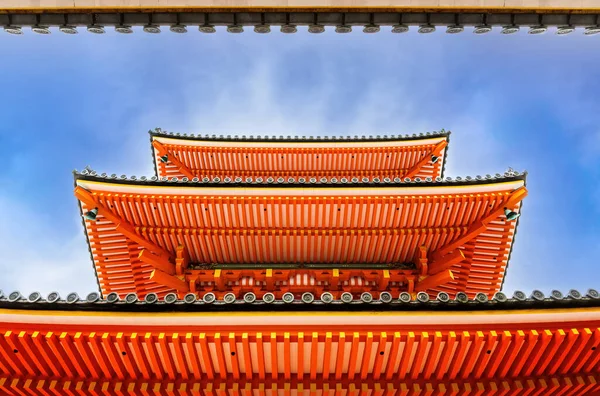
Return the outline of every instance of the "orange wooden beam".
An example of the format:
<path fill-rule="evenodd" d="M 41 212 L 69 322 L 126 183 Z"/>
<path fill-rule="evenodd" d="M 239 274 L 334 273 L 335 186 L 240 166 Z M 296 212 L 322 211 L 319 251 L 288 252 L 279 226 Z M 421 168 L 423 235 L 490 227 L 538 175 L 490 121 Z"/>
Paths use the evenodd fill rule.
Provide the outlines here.
<path fill-rule="evenodd" d="M 162 256 L 157 256 L 151 253 L 148 250 L 144 249 L 139 252 L 138 259 L 145 263 L 153 266 L 154 268 L 164 272 L 169 275 L 175 274 L 175 266 Z"/>
<path fill-rule="evenodd" d="M 431 152 L 422 159 L 409 170 L 405 173 L 404 177 L 409 178 L 413 178 L 421 169 L 424 165 L 431 161 L 431 155 L 438 156 L 441 152 L 448 144 L 447 140 L 443 140 L 436 145 Z"/>
<path fill-rule="evenodd" d="M 437 260 L 433 261 L 429 264 L 429 275 L 434 275 L 440 272 L 447 270 L 454 265 L 461 262 L 465 259 L 464 253 L 459 249 L 455 249 L 454 251 L 444 256 Z"/>
<path fill-rule="evenodd" d="M 434 275 L 429 276 L 420 281 L 416 283 L 415 288 L 416 291 L 423 291 L 431 288 L 435 288 L 445 284 L 455 279 L 451 270 L 445 270 L 447 271 L 440 272 Z"/>
<path fill-rule="evenodd" d="M 184 245 L 179 245 L 176 249 L 175 270 L 178 275 L 183 275 L 184 272 L 188 267 L 190 259 L 188 251 Z"/>
<path fill-rule="evenodd" d="M 521 187 L 510 194 L 509 199 L 500 204 L 488 215 L 470 226 L 464 234 L 446 245 L 438 249 L 431 257 L 432 261 L 436 261 L 450 252 L 477 236 L 487 228 L 487 224 L 502 214 L 505 207 L 509 208 L 513 207 L 527 196 L 527 190 L 525 187 Z"/>
<path fill-rule="evenodd" d="M 179 292 L 189 292 L 189 287 L 188 283 L 182 280 L 175 276 L 166 273 L 157 269 L 152 271 L 150 276 L 150 280 L 176 290 Z"/>
<path fill-rule="evenodd" d="M 160 256 L 170 257 L 172 255 L 158 246 L 147 240 L 138 234 L 133 226 L 115 214 L 95 199 L 93 194 L 79 186 L 77 186 L 74 191 L 76 198 L 91 208 L 98 208 L 98 212 L 108 220 L 116 225 L 116 230 L 134 242 Z"/>
<path fill-rule="evenodd" d="M 180 172 L 190 179 L 195 177 L 193 173 L 180 161 L 179 161 L 175 155 L 169 152 L 163 144 L 156 140 L 153 140 L 152 143 L 153 147 L 157 150 L 160 155 L 167 155 L 169 161 L 178 168 Z"/>

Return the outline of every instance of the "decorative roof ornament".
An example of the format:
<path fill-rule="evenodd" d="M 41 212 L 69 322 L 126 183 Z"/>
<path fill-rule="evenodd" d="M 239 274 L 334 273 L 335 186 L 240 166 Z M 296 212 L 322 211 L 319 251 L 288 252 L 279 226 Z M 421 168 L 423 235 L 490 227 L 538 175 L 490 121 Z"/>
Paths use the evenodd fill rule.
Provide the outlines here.
<path fill-rule="evenodd" d="M 406 33 L 409 31 L 409 27 L 408 25 L 400 24 L 396 24 L 398 25 L 393 25 L 392 28 L 391 33 L 397 34 L 401 34 Z"/>
<path fill-rule="evenodd" d="M 542 14 L 539 14 L 538 20 L 539 22 L 537 25 L 531 26 L 529 30 L 528 29 L 528 34 L 533 35 L 539 35 L 544 33 L 549 29 L 542 22 Z"/>
<path fill-rule="evenodd" d="M 97 34 L 105 34 L 105 27 L 96 23 L 96 14 L 92 14 L 91 16 L 92 20 L 91 24 L 87 26 L 86 30 L 90 33 Z"/>
<path fill-rule="evenodd" d="M 313 16 L 313 23 L 308 26 L 308 31 L 309 33 L 318 34 L 325 32 L 325 27 L 321 24 L 318 23 L 318 13 L 314 13 Z"/>
<path fill-rule="evenodd" d="M 343 24 L 341 25 L 336 26 L 335 31 L 336 33 L 343 34 L 351 33 L 352 31 L 352 26 Z M 345 17 L 345 14 L 344 15 Z"/>
<path fill-rule="evenodd" d="M 403 23 L 403 18 L 404 14 L 400 13 L 399 23 L 395 25 L 392 26 L 392 28 L 391 32 L 395 34 L 400 34 L 405 33 L 409 31 L 409 26 Z"/>
<path fill-rule="evenodd" d="M 177 24 L 170 26 L 169 30 L 174 33 L 181 34 L 186 33 L 188 32 L 187 27 L 188 26 L 184 25 L 177 23 L 179 24 Z"/>
<path fill-rule="evenodd" d="M 455 24 L 447 27 L 446 32 L 448 34 L 455 34 L 462 33 L 464 30 L 464 26 Z"/>
<path fill-rule="evenodd" d="M 161 33 L 161 31 L 160 26 L 152 24 L 148 24 L 143 27 L 143 31 L 147 33 L 153 34 L 157 34 Z"/>
<path fill-rule="evenodd" d="M 515 18 L 514 14 L 511 14 L 511 23 L 510 25 L 506 25 L 502 27 L 501 34 L 506 35 L 514 34 L 518 32 L 519 32 L 520 28 L 515 24 Z"/>
<path fill-rule="evenodd" d="M 600 26 L 589 26 L 584 29 L 584 35 L 586 35 L 588 36 L 600 34 Z"/>
<path fill-rule="evenodd" d="M 473 32 L 475 34 L 479 35 L 488 33 L 492 31 L 492 26 L 488 25 L 487 20 L 488 14 L 484 14 L 483 17 L 483 23 L 475 26 Z"/>
<path fill-rule="evenodd" d="M 265 23 L 265 12 L 261 13 L 261 23 L 257 25 L 254 26 L 254 32 L 260 34 L 267 34 L 271 32 L 271 29 L 269 25 Z"/>
<path fill-rule="evenodd" d="M 32 26 L 31 30 L 35 33 L 44 35 L 48 35 L 52 33 L 51 32 L 48 26 L 44 26 L 37 24 L 33 26 Z M 38 17 L 39 19 L 39 14 Z"/>
<path fill-rule="evenodd" d="M 85 213 L 83 216 L 86 220 L 95 221 L 96 221 L 98 212 L 98 208 L 93 208 Z"/>
<path fill-rule="evenodd" d="M 206 34 L 211 34 L 216 33 L 216 29 L 214 25 L 210 24 L 208 18 L 209 14 L 205 12 L 204 17 L 204 23 L 198 27 L 199 31 Z"/>
<path fill-rule="evenodd" d="M 380 30 L 380 26 L 374 24 L 370 24 L 363 27 L 363 33 L 371 34 L 374 33 L 378 33 Z"/>
<path fill-rule="evenodd" d="M 73 35 L 78 34 L 78 31 L 76 26 L 70 25 L 66 25 L 66 24 L 59 27 L 59 31 L 66 34 Z"/>

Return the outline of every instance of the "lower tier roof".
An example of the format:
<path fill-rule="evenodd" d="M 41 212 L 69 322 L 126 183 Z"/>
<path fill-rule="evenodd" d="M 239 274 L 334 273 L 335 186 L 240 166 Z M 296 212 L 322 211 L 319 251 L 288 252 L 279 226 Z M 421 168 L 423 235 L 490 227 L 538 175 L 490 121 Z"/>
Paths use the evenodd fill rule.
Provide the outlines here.
<path fill-rule="evenodd" d="M 173 312 L 155 313 L 25 309 L 27 304 L 0 302 L 0 317 L 0 389 L 9 394 L 24 394 L 26 389 L 48 391 L 52 388 L 83 395 L 87 392 L 170 394 L 224 394 L 226 390 L 239 391 L 255 390 L 261 394 L 326 394 L 337 389 L 348 394 L 379 394 L 393 390 L 411 392 L 429 390 L 429 394 L 522 394 L 525 390 L 582 395 L 597 391 L 600 359 L 600 308 L 597 300 L 573 300 L 596 306 L 542 309 L 538 303 L 527 309 L 442 312 L 433 310 L 422 312 L 262 312 Z"/>
<path fill-rule="evenodd" d="M 350 291 L 352 279 L 341 276 L 319 278 L 322 274 L 302 270 L 311 266 L 341 271 L 346 266 L 354 266 L 367 272 L 375 266 L 384 266 L 383 271 L 407 268 L 409 272 L 385 274 L 376 279 L 365 273 L 352 274 L 354 281 L 368 284 L 372 291 L 415 292 L 426 289 L 434 295 L 441 290 L 453 294 L 462 290 L 472 295 L 481 291 L 490 297 L 501 288 L 514 237 L 521 201 L 527 194 L 524 177 L 512 175 L 491 180 L 482 179 L 451 182 L 419 182 L 343 185 L 298 185 L 212 184 L 111 180 L 89 175 L 77 175 L 75 194 L 81 203 L 82 214 L 92 210 L 98 211 L 85 226 L 100 286 L 104 294 L 115 292 L 122 295 L 133 292 L 141 296 L 154 292 L 161 296 L 174 290 L 181 292 L 228 292 L 232 287 L 227 282 L 243 286 L 244 278 L 250 278 L 241 291 L 250 291 L 260 284 L 263 292 L 286 291 L 297 276 L 308 281 L 304 289 L 296 292 Z M 241 269 L 249 266 L 267 271 L 282 264 L 290 266 L 295 272 L 279 278 L 274 274 L 269 285 L 268 273 L 240 274 L 237 278 L 222 272 L 206 275 L 195 270 L 227 265 Z M 515 216 L 507 218 L 507 210 Z"/>

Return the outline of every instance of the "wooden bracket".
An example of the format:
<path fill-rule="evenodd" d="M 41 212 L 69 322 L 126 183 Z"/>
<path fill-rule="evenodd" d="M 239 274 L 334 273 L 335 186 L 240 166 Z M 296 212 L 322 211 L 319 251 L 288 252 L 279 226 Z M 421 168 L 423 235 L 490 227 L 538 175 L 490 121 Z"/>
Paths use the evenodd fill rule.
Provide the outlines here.
<path fill-rule="evenodd" d="M 412 178 L 421 170 L 424 165 L 431 161 L 431 155 L 439 156 L 441 152 L 448 144 L 447 140 L 443 140 L 436 145 L 431 152 L 422 159 L 405 173 L 403 177 Z"/>
<path fill-rule="evenodd" d="M 100 214 L 109 221 L 115 224 L 116 230 L 128 238 L 142 247 L 147 249 L 157 256 L 165 258 L 170 258 L 171 254 L 138 234 L 133 226 L 115 214 L 103 205 L 97 201 L 93 194 L 79 186 L 77 186 L 74 192 L 77 199 L 84 203 L 89 207 L 94 208 L 98 208 L 99 214 Z"/>
<path fill-rule="evenodd" d="M 503 213 L 505 207 L 511 208 L 527 196 L 527 191 L 525 187 L 521 187 L 510 194 L 508 199 L 504 202 L 500 204 L 489 214 L 469 227 L 466 232 L 453 241 L 442 247 L 441 247 L 431 255 L 431 261 L 437 261 L 450 252 L 453 251 L 478 235 L 487 229 L 488 223 L 495 219 Z"/>
<path fill-rule="evenodd" d="M 194 178 L 195 176 L 183 163 L 179 161 L 177 157 L 173 154 L 169 152 L 163 144 L 156 140 L 152 140 L 153 147 L 157 150 L 160 155 L 167 155 L 168 161 L 177 167 L 180 172 L 190 179 Z"/>
<path fill-rule="evenodd" d="M 170 275 L 160 270 L 156 269 L 152 271 L 150 276 L 150 280 L 176 290 L 180 293 L 187 292 L 189 291 L 189 284 L 185 280 L 173 275 Z"/>
<path fill-rule="evenodd" d="M 144 249 L 139 252 L 138 259 L 144 263 L 148 264 L 159 270 L 164 272 L 169 275 L 172 275 L 176 273 L 175 266 L 171 263 L 163 256 L 157 256 L 151 253 L 148 250 Z"/>
<path fill-rule="evenodd" d="M 432 288 L 436 288 L 449 282 L 455 279 L 451 270 L 447 270 L 438 273 L 434 275 L 428 276 L 423 279 L 416 284 L 415 289 L 417 291 L 424 291 Z"/>
<path fill-rule="evenodd" d="M 190 259 L 187 249 L 184 245 L 180 245 L 176 248 L 175 269 L 175 273 L 178 275 L 183 275 L 185 270 L 188 268 Z"/>
<path fill-rule="evenodd" d="M 416 266 L 419 272 L 419 275 L 423 276 L 428 274 L 428 266 L 427 249 L 424 245 L 419 248 L 419 256 L 416 263 Z"/>
<path fill-rule="evenodd" d="M 458 248 L 453 251 L 443 256 L 437 260 L 432 261 L 429 267 L 429 275 L 434 275 L 445 270 L 447 270 L 454 265 L 461 262 L 465 259 L 464 253 Z"/>

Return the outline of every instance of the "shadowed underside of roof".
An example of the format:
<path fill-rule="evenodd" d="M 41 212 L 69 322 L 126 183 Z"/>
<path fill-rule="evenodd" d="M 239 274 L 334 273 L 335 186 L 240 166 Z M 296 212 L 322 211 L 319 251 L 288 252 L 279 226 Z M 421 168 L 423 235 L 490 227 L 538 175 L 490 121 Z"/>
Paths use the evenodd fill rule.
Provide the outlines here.
<path fill-rule="evenodd" d="M 137 293 L 141 296 L 153 292 L 163 295 L 171 291 L 204 293 L 216 291 L 219 298 L 225 293 L 252 291 L 260 295 L 273 287 L 277 298 L 284 292 L 332 291 L 336 299 L 343 292 L 381 291 L 383 285 L 394 294 L 426 290 L 431 293 L 465 291 L 471 295 L 481 291 L 490 296 L 499 289 L 505 272 L 516 223 L 505 218 L 505 208 L 517 212 L 526 193 L 523 178 L 509 177 L 499 182 L 447 185 L 443 183 L 401 184 L 373 188 L 369 185 L 335 188 L 307 186 L 247 186 L 217 185 L 201 187 L 193 183 L 180 184 L 127 182 L 111 183 L 98 178 L 78 176 L 76 191 L 83 213 L 98 207 L 98 216 L 95 221 L 86 221 L 86 229 L 102 292 Z M 272 272 L 265 270 L 279 266 L 279 270 Z"/>
<path fill-rule="evenodd" d="M 276 396 L 291 391 L 297 394 L 329 394 L 328 390 L 339 389 L 355 395 L 378 395 L 385 391 L 406 391 L 400 394 L 418 394 L 428 388 L 434 394 L 523 394 L 526 390 L 549 394 L 589 395 L 598 390 L 600 354 L 600 311 L 596 308 L 530 310 L 525 312 L 399 313 L 334 313 L 328 312 L 261 314 L 224 312 L 220 314 L 176 313 L 122 313 L 13 311 L 0 308 L 0 391 L 11 392 L 24 389 L 70 391 L 80 395 L 90 391 L 126 389 L 132 393 L 180 391 L 190 395 L 194 389 L 205 392 L 251 390 Z"/>
<path fill-rule="evenodd" d="M 191 138 L 151 132 L 151 139 L 157 176 L 161 177 L 194 178 L 265 178 L 306 178 L 346 179 L 358 178 L 368 180 L 390 178 L 434 178 L 442 176 L 446 150 L 449 138 L 449 132 L 441 132 L 428 135 L 394 138 L 385 137 L 356 139 L 332 138 L 325 139 L 303 138 L 279 138 L 275 139 L 247 138 Z"/>

